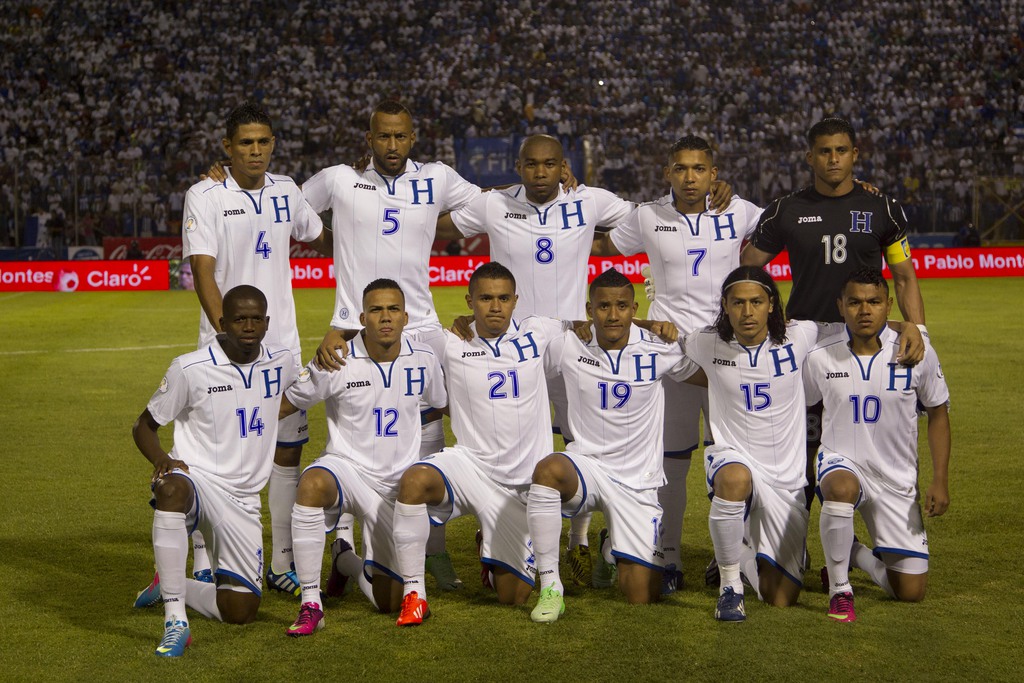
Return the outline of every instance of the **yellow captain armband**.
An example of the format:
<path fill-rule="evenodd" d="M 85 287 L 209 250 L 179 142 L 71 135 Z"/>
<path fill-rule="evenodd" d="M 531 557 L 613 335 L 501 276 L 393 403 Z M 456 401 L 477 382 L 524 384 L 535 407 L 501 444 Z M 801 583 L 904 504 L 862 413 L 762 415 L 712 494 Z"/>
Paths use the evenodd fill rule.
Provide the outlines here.
<path fill-rule="evenodd" d="M 908 260 L 911 256 L 908 239 L 905 237 L 897 242 L 892 244 L 885 248 L 885 256 L 886 262 L 890 265 Z"/>

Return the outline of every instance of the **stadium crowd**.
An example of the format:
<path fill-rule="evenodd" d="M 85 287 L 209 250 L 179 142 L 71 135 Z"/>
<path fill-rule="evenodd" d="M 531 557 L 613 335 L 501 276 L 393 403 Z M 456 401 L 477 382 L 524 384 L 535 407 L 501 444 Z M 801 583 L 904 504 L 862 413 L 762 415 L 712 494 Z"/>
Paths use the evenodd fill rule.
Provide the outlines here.
<path fill-rule="evenodd" d="M 843 114 L 861 132 L 859 175 L 901 199 L 914 230 L 954 230 L 967 214 L 974 175 L 1024 176 L 1024 106 L 1024 30 L 1019 3 L 891 0 L 874 3 L 670 0 L 570 2 L 468 0 L 456 2 L 323 3 L 299 0 L 276 3 L 247 0 L 218 5 L 153 0 L 57 2 L 53 0 L 14 0 L 5 11 L 0 49 L 0 243 L 13 244 L 15 203 L 20 216 L 44 212 L 62 228 L 77 219 L 83 244 L 101 236 L 173 231 L 180 218 L 184 190 L 219 152 L 223 115 L 248 97 L 260 101 L 278 122 L 274 171 L 303 181 L 320 168 L 361 157 L 369 112 L 382 97 L 397 97 L 413 110 L 419 123 L 416 158 L 453 162 L 463 137 L 551 132 L 571 146 L 591 140 L 597 183 L 635 200 L 655 198 L 665 191 L 656 150 L 682 133 L 702 134 L 716 144 L 722 173 L 742 195 L 762 204 L 808 182 L 802 133 L 825 113 Z"/>

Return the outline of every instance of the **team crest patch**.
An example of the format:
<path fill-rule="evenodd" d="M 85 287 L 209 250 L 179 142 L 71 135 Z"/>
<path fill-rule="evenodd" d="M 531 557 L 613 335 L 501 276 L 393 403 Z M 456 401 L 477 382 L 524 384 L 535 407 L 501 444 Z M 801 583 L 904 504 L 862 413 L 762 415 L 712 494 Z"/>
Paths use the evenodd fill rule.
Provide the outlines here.
<path fill-rule="evenodd" d="M 347 320 L 349 317 L 349 310 L 345 307 L 344 307 L 339 310 L 339 317 L 343 320 Z"/>
<path fill-rule="evenodd" d="M 186 220 L 184 226 L 184 230 L 189 233 L 193 233 L 197 228 L 197 221 L 193 216 L 189 216 Z"/>
<path fill-rule="evenodd" d="M 311 374 L 309 368 L 303 368 L 299 374 L 297 380 L 299 382 L 308 382 L 311 378 Z"/>
<path fill-rule="evenodd" d="M 159 391 L 165 394 L 168 389 L 168 381 L 166 376 L 164 376 L 161 381 L 159 387 Z"/>

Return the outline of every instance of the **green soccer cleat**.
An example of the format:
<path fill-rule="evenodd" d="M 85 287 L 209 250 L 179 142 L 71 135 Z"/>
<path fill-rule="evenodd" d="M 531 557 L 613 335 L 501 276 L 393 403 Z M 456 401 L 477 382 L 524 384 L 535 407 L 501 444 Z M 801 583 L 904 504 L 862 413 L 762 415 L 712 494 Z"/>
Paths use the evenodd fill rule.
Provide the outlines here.
<path fill-rule="evenodd" d="M 565 611 L 565 607 L 564 600 L 561 594 L 550 586 L 541 591 L 539 599 L 537 604 L 531 613 L 531 620 L 537 623 L 554 623 Z"/>
<path fill-rule="evenodd" d="M 603 552 L 605 545 L 608 541 L 608 529 L 602 529 L 600 533 L 600 542 L 597 562 L 593 564 L 593 569 L 591 579 L 593 588 L 608 588 L 615 585 L 617 578 L 617 565 L 605 561 Z"/>

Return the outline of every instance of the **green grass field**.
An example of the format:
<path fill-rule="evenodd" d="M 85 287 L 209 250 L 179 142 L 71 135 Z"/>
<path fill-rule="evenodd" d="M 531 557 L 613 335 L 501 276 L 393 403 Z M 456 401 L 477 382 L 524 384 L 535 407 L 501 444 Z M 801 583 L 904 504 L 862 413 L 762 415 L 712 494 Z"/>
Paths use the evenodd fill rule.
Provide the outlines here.
<path fill-rule="evenodd" d="M 449 526 L 449 548 L 467 588 L 443 595 L 428 581 L 433 617 L 419 629 L 400 629 L 356 593 L 327 606 L 326 629 L 312 638 L 293 640 L 283 634 L 297 613 L 297 602 L 279 593 L 265 595 L 258 621 L 242 628 L 192 617 L 193 646 L 180 661 L 164 661 L 151 654 L 162 632 L 162 610 L 132 610 L 134 595 L 152 578 L 151 511 L 147 504 L 150 467 L 133 446 L 129 428 L 158 384 L 171 358 L 194 348 L 200 309 L 192 292 L 113 294 L 0 294 L 0 375 L 4 396 L 0 422 L 0 680 L 444 680 L 461 681 L 560 680 L 1020 680 L 1024 668 L 1020 570 L 1022 463 L 1024 317 L 1020 315 L 1024 280 L 923 280 L 930 330 L 953 395 L 952 505 L 946 516 L 927 521 L 932 559 L 928 599 L 919 605 L 900 604 L 886 598 L 861 572 L 853 572 L 859 621 L 852 625 L 829 623 L 816 572 L 822 560 L 814 511 L 809 540 L 814 563 L 798 607 L 778 610 L 748 601 L 748 622 L 736 626 L 713 621 L 715 590 L 703 587 L 703 568 L 712 555 L 707 526 L 708 504 L 699 467 L 690 476 L 683 549 L 687 587 L 659 605 L 630 607 L 616 590 L 569 590 L 566 615 L 550 627 L 532 624 L 527 608 L 500 608 L 479 585 L 471 518 Z M 326 290 L 296 291 L 304 349 L 311 354 L 328 322 L 334 293 Z M 443 323 L 465 310 L 461 288 L 434 291 Z M 311 441 L 303 460 L 309 463 L 324 444 L 323 409 L 311 413 Z M 926 486 L 931 466 L 926 454 L 920 467 Z"/>

